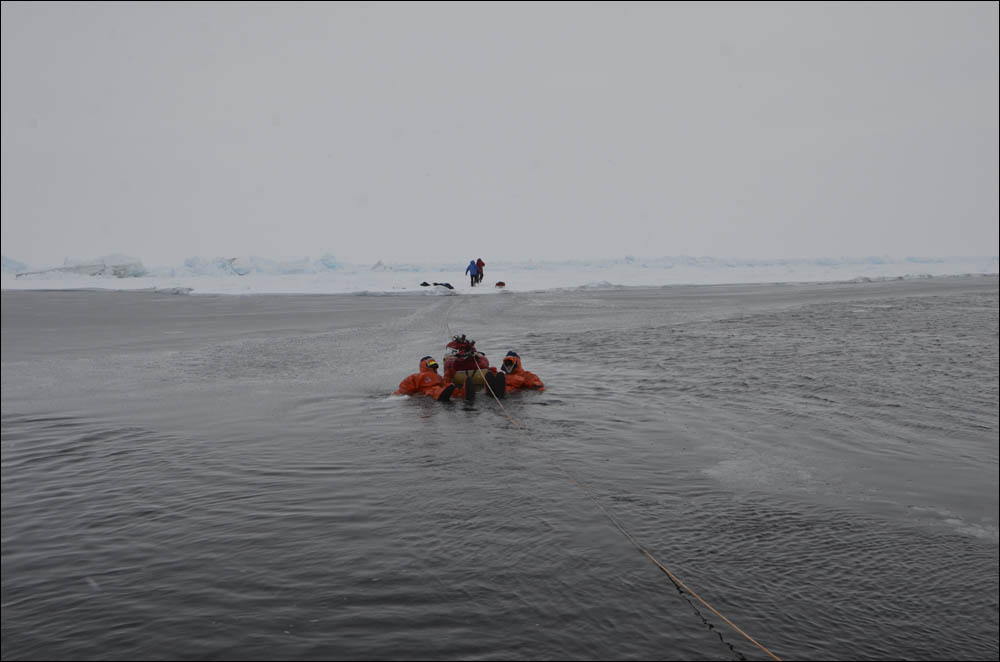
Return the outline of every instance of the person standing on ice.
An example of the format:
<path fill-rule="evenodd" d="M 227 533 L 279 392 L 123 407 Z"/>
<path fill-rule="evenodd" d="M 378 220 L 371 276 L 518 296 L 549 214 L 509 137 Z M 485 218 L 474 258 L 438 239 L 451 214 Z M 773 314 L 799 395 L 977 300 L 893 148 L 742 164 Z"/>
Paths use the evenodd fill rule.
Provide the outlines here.
<path fill-rule="evenodd" d="M 482 283 L 484 276 L 484 272 L 485 262 L 479 257 L 476 261 L 476 265 L 478 269 L 477 283 Z"/>
<path fill-rule="evenodd" d="M 478 278 L 479 268 L 474 260 L 470 260 L 469 264 L 465 271 L 465 273 L 470 275 L 470 283 L 473 288 L 477 284 Z"/>

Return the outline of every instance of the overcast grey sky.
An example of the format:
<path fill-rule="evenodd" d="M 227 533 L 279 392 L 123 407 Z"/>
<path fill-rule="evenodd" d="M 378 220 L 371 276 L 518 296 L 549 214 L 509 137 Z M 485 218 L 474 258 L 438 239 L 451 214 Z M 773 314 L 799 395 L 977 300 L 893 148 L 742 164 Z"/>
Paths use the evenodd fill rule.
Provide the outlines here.
<path fill-rule="evenodd" d="M 690 255 L 742 257 L 936 256 L 995 255 L 998 250 L 998 3 L 565 3 L 4 3 L 2 7 L 2 254 L 36 266 L 121 252 L 153 265 L 177 263 L 189 256 L 317 257 L 328 252 L 347 262 L 549 258 Z"/>

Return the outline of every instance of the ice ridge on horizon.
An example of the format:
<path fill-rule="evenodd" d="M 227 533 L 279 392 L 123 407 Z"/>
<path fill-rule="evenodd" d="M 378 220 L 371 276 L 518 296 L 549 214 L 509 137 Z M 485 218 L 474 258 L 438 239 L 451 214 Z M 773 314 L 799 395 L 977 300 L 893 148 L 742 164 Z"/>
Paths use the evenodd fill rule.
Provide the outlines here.
<path fill-rule="evenodd" d="M 291 260 L 280 260 L 257 256 L 204 258 L 199 256 L 188 257 L 180 266 L 146 267 L 140 259 L 119 255 L 90 259 L 66 259 L 62 265 L 32 266 L 8 256 L 2 256 L 2 271 L 6 274 L 24 275 L 60 271 L 70 274 L 111 275 L 118 277 L 159 276 L 209 276 L 263 274 L 277 275 L 312 274 L 350 270 L 388 271 L 401 272 L 460 271 L 465 265 L 461 261 L 428 263 L 377 261 L 373 264 L 353 264 L 340 261 L 330 253 L 316 259 L 308 257 Z M 668 256 L 653 258 L 639 258 L 630 255 L 618 258 L 584 258 L 557 260 L 492 260 L 488 267 L 534 271 L 574 268 L 595 269 L 622 267 L 665 269 L 688 267 L 708 269 L 788 267 L 834 267 L 888 265 L 927 265 L 951 262 L 992 264 L 995 270 L 999 256 L 940 257 L 926 256 L 908 256 L 901 258 L 886 256 L 795 258 L 742 258 L 707 256 Z"/>

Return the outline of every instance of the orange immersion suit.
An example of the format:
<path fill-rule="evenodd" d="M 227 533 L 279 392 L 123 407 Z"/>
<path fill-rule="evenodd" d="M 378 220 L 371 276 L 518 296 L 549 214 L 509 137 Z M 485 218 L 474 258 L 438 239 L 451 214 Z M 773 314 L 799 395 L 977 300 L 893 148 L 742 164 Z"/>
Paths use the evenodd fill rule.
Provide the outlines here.
<path fill-rule="evenodd" d="M 430 358 L 425 358 L 420 360 L 419 372 L 412 374 L 404 379 L 399 385 L 398 389 L 393 395 L 426 395 L 437 399 L 445 387 L 444 379 L 432 368 L 428 364 L 432 362 L 437 367 L 437 362 Z"/>
<path fill-rule="evenodd" d="M 506 392 L 509 393 L 521 389 L 533 389 L 541 391 L 545 389 L 544 384 L 537 375 L 524 369 L 521 362 L 521 358 L 515 354 L 509 353 L 503 360 L 503 370 L 506 374 Z M 513 362 L 510 366 L 508 362 Z"/>

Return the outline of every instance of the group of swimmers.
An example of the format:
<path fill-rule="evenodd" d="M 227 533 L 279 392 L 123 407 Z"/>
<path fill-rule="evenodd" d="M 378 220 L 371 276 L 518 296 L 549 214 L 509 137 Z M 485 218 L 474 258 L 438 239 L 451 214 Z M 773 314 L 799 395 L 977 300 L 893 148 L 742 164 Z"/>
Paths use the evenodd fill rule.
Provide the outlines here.
<path fill-rule="evenodd" d="M 426 395 L 444 403 L 454 396 L 469 400 L 474 399 L 476 393 L 487 390 L 497 398 L 503 398 L 508 393 L 523 389 L 544 390 L 544 384 L 535 374 L 524 369 L 521 358 L 515 351 L 508 351 L 499 369 L 490 365 L 486 356 L 475 348 L 475 341 L 463 335 L 453 337 L 446 350 L 443 375 L 438 373 L 439 363 L 430 355 L 422 357 L 419 362 L 418 372 L 410 375 L 401 382 L 395 395 Z"/>

